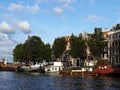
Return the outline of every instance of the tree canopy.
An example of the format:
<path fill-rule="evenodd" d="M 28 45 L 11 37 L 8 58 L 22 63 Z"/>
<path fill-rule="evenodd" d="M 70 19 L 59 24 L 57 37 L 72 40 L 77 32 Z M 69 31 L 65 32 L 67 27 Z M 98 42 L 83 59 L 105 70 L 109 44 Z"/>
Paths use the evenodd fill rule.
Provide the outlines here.
<path fill-rule="evenodd" d="M 24 61 L 23 59 L 24 55 L 23 52 L 24 54 L 23 45 L 24 44 L 18 44 L 15 48 L 14 50 L 13 48 L 13 57 L 14 55 L 13 60 L 16 62 L 20 62 L 20 63 Z"/>
<path fill-rule="evenodd" d="M 57 58 L 61 57 L 65 50 L 68 54 L 75 58 L 79 58 L 84 59 L 86 55 L 85 53 L 86 47 L 86 43 L 85 45 L 86 41 L 89 46 L 91 53 L 95 58 L 99 58 L 102 53 L 103 55 L 105 46 L 107 46 L 107 42 L 105 42 L 104 36 L 102 30 L 102 28 L 95 28 L 93 34 L 88 34 L 87 39 L 83 39 L 82 34 L 78 35 L 80 36 L 75 36 L 73 33 L 70 37 L 70 50 L 66 50 L 66 47 L 67 43 L 65 39 L 65 37 L 61 37 L 55 38 L 52 48 L 52 50 L 50 44 L 46 44 L 42 41 L 40 37 L 36 36 L 32 36 L 27 39 L 24 44 L 20 44 L 16 45 L 15 49 L 13 51 L 14 61 L 24 62 L 29 63 L 28 61 L 31 61 L 35 63 L 36 62 L 42 62 L 40 61 L 45 60 L 49 61 L 51 60 L 51 56 L 54 56 L 57 60 Z"/>
<path fill-rule="evenodd" d="M 102 28 L 95 28 L 94 31 L 94 33 L 90 35 L 90 40 L 88 40 L 88 44 L 90 48 L 90 50 L 92 54 L 95 58 L 99 58 L 101 54 L 105 53 L 104 52 L 104 49 L 106 45 L 105 38 L 104 40 L 104 35 L 102 31 Z"/>
<path fill-rule="evenodd" d="M 31 36 L 33 37 L 28 37 L 28 41 L 27 39 L 24 44 L 20 47 L 18 47 L 19 45 L 16 46 L 13 52 L 14 60 L 15 61 L 20 61 L 20 59 L 23 63 L 23 61 L 27 63 L 25 64 L 29 64 L 29 60 L 30 61 L 34 62 L 34 64 L 37 62 L 41 62 L 43 60 L 47 60 L 45 61 L 51 60 L 51 49 L 50 44 L 44 44 L 44 43 L 41 39 L 40 37 L 36 36 Z M 21 50 L 21 52 L 19 55 L 19 51 Z M 21 57 L 19 56 L 21 53 Z M 17 57 L 18 54 L 19 57 Z"/>
<path fill-rule="evenodd" d="M 80 33 L 79 37 L 76 36 L 72 34 L 71 36 L 70 45 L 71 43 L 70 51 L 70 55 L 75 58 L 84 58 L 85 56 L 85 51 L 86 45 L 85 47 L 85 42 L 82 38 L 82 35 Z"/>
<path fill-rule="evenodd" d="M 55 58 L 57 58 L 61 56 L 65 50 L 66 48 L 66 44 L 67 44 L 64 37 L 59 38 L 59 37 L 55 39 L 53 45 L 52 49 L 53 51 L 54 56 L 55 54 Z"/>

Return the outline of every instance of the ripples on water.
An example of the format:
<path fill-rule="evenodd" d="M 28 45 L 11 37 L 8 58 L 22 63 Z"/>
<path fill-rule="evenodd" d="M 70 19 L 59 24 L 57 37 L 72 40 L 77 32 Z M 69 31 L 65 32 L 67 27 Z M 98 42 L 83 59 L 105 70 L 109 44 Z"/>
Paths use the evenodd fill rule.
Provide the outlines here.
<path fill-rule="evenodd" d="M 25 73 L 9 72 L 0 72 L 0 90 L 94 90 L 92 89 L 97 90 L 119 90 L 120 88 L 120 78 L 106 77 L 100 77 L 92 76 L 94 77 L 89 76 L 85 77 L 75 76 L 71 76 L 55 75 L 42 74 L 36 73 Z"/>

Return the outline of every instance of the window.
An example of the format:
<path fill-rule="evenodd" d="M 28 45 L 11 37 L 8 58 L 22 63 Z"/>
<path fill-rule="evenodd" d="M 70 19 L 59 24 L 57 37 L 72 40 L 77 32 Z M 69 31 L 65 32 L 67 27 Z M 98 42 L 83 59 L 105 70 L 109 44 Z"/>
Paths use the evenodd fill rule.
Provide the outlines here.
<path fill-rule="evenodd" d="M 120 42 L 119 40 L 119 45 L 117 46 L 120 46 Z"/>
<path fill-rule="evenodd" d="M 115 39 L 115 35 L 113 33 L 113 41 Z"/>
<path fill-rule="evenodd" d="M 115 43 L 115 47 L 117 47 L 117 40 Z"/>
<path fill-rule="evenodd" d="M 47 69 L 47 71 L 50 71 L 50 69 Z"/>
<path fill-rule="evenodd" d="M 112 55 L 114 55 L 114 49 L 112 49 Z"/>
<path fill-rule="evenodd" d="M 119 55 L 120 53 L 120 47 L 119 49 Z"/>
<path fill-rule="evenodd" d="M 114 42 L 112 42 L 112 47 L 114 47 Z"/>
<path fill-rule="evenodd" d="M 116 49 L 112 50 L 115 52 L 112 54 L 116 55 Z"/>
<path fill-rule="evenodd" d="M 115 34 L 115 41 L 117 38 L 117 34 Z"/>
<path fill-rule="evenodd" d="M 81 60 L 77 59 L 77 66 L 80 66 L 80 61 Z"/>
<path fill-rule="evenodd" d="M 108 38 L 108 40 L 111 40 L 111 35 L 109 35 Z"/>
<path fill-rule="evenodd" d="M 112 41 L 114 39 L 114 35 L 112 35 Z"/>
<path fill-rule="evenodd" d="M 118 56 L 118 62 L 120 65 L 120 56 Z"/>
<path fill-rule="evenodd" d="M 119 39 L 119 32 L 117 35 L 117 39 Z"/>
<path fill-rule="evenodd" d="M 112 47 L 112 43 L 110 43 L 110 49 Z"/>

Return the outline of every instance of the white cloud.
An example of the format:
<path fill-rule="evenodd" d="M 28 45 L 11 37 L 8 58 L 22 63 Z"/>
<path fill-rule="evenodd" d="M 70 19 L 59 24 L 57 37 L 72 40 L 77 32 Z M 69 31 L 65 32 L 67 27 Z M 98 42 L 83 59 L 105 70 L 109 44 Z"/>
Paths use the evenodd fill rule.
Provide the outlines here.
<path fill-rule="evenodd" d="M 32 12 L 34 14 L 38 13 L 40 9 L 40 8 L 38 4 L 33 5 L 35 6 L 28 6 L 26 7 L 28 11 Z"/>
<path fill-rule="evenodd" d="M 86 7 L 94 7 L 95 5 L 95 0 L 79 0 L 79 2 L 77 2 L 81 5 L 79 6 Z"/>
<path fill-rule="evenodd" d="M 58 2 L 67 3 L 71 3 L 76 1 L 74 0 L 55 0 Z"/>
<path fill-rule="evenodd" d="M 13 23 L 13 26 L 12 26 L 5 21 L 4 20 L 1 24 L 0 22 L 0 33 L 3 33 L 11 35 L 12 34 L 16 31 L 14 30 L 18 30 L 17 29 L 22 31 L 22 32 L 26 34 L 26 33 L 30 32 L 30 24 L 26 21 L 19 21 L 17 20 L 11 23 Z M 13 27 L 14 27 L 14 28 L 13 29 Z"/>
<path fill-rule="evenodd" d="M 35 0 L 36 3 L 47 2 L 53 1 L 51 0 Z"/>
<path fill-rule="evenodd" d="M 93 0 L 89 0 L 89 4 L 92 6 L 96 5 L 95 4 L 95 1 Z"/>
<path fill-rule="evenodd" d="M 62 5 L 62 9 L 63 8 L 71 10 L 74 10 L 74 7 L 70 6 L 70 5 L 66 3 Z"/>
<path fill-rule="evenodd" d="M 14 11 L 20 11 L 25 8 L 24 7 L 24 6 L 19 4 L 13 3 L 9 5 L 8 8 L 9 10 Z"/>
<path fill-rule="evenodd" d="M 4 22 L 0 23 L 0 32 L 13 32 L 13 30 L 12 26 L 7 23 L 8 22 L 2 21 Z"/>
<path fill-rule="evenodd" d="M 39 5 L 37 4 L 36 4 L 32 6 L 29 5 L 25 6 L 24 6 L 20 4 L 13 3 L 8 6 L 8 10 L 15 11 L 23 11 L 32 12 L 34 14 L 38 13 L 40 9 Z"/>
<path fill-rule="evenodd" d="M 56 15 L 62 15 L 63 11 L 61 8 L 57 7 L 56 7 L 52 9 L 54 10 L 52 11 L 54 11 Z"/>
<path fill-rule="evenodd" d="M 0 33 L 0 45 L 12 45 L 13 43 L 8 37 L 8 35 L 3 33 Z"/>
<path fill-rule="evenodd" d="M 30 32 L 30 24 L 26 21 L 21 21 L 23 22 L 18 22 L 18 27 L 21 31 L 22 29 L 23 34 L 24 32 L 25 34 Z"/>
<path fill-rule="evenodd" d="M 87 19 L 85 20 L 88 21 L 95 22 L 95 23 L 101 20 L 104 20 L 104 18 L 99 16 L 93 15 L 89 15 Z"/>
<path fill-rule="evenodd" d="M 62 15 L 63 16 L 63 18 L 65 17 L 61 14 L 63 14 L 63 12 L 65 9 L 68 10 L 74 10 L 75 8 L 71 6 L 70 2 L 71 4 L 72 1 L 76 1 L 74 0 L 59 0 L 56 2 L 65 2 L 63 3 L 59 6 L 57 8 L 57 6 L 53 8 L 54 13 L 57 15 Z"/>
<path fill-rule="evenodd" d="M 77 1 L 75 0 L 35 0 L 36 3 L 48 2 L 52 2 L 65 3 L 69 3 L 69 4 Z"/>
<path fill-rule="evenodd" d="M 3 38 L 8 39 L 8 38 L 7 34 L 1 33 L 0 32 L 0 37 Z"/>

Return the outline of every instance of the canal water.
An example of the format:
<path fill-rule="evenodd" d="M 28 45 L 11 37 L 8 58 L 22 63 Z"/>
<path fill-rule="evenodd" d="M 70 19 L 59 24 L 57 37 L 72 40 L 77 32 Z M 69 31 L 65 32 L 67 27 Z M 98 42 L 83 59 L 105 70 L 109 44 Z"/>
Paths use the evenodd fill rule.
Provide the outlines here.
<path fill-rule="evenodd" d="M 120 90 L 120 78 L 118 77 L 106 77 L 90 76 L 85 77 L 77 76 L 61 75 L 51 74 L 47 74 L 31 73 L 26 73 L 10 72 L 1 72 L 0 70 L 0 90 Z"/>

